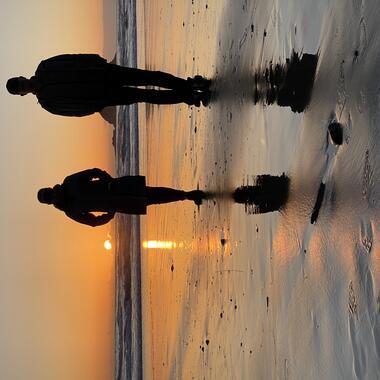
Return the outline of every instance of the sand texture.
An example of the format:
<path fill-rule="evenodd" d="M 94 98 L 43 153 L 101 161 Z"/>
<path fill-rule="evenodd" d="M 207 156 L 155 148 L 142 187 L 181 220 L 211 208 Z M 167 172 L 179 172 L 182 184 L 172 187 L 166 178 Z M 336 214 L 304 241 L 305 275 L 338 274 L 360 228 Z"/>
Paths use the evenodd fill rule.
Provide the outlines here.
<path fill-rule="evenodd" d="M 142 240 L 172 241 L 171 249 L 142 249 L 143 358 L 144 378 L 156 379 L 380 379 L 380 295 L 379 226 L 380 30 L 380 7 L 377 1 L 310 0 L 268 1 L 139 1 L 139 17 L 144 20 L 144 39 L 138 47 L 139 65 L 176 74 L 183 77 L 201 74 L 213 79 L 213 98 L 209 107 L 191 108 L 185 105 L 167 106 L 142 106 L 139 112 L 141 159 L 141 170 L 150 185 L 224 192 L 252 182 L 256 174 L 289 175 L 290 189 L 288 201 L 282 211 L 258 215 L 226 198 L 207 202 L 198 209 L 190 202 L 151 207 L 142 222 Z M 253 105 L 254 71 L 292 56 L 292 52 L 319 54 L 315 82 L 309 106 L 304 113 L 294 113 L 287 107 Z M 328 126 L 334 120 L 343 127 L 343 144 L 336 145 L 329 135 Z M 312 225 L 311 218 L 323 182 L 319 214 Z"/>

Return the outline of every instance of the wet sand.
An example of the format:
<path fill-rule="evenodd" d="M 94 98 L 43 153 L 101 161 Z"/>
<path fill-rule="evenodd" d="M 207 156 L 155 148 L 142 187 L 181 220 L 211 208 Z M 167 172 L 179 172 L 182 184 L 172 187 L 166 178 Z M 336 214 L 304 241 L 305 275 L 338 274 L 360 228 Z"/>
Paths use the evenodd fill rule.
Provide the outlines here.
<path fill-rule="evenodd" d="M 142 249 L 143 360 L 144 377 L 157 379 L 270 378 L 376 378 L 380 376 L 379 252 L 379 105 L 378 101 L 380 49 L 377 22 L 380 10 L 376 2 L 311 1 L 223 2 L 214 0 L 206 3 L 142 2 L 138 3 L 139 33 L 145 35 L 145 44 L 138 46 L 139 66 L 173 73 L 183 77 L 199 74 L 215 79 L 214 100 L 207 108 L 189 108 L 185 106 L 140 106 L 140 172 L 146 175 L 149 186 L 166 186 L 188 190 L 198 187 L 210 191 L 230 191 L 239 186 L 252 183 L 256 174 L 290 175 L 289 201 L 282 211 L 259 215 L 247 213 L 244 207 L 226 199 L 206 202 L 199 210 L 190 202 L 151 207 L 142 221 L 142 240 L 173 242 L 170 249 Z M 304 113 L 292 113 L 289 108 L 253 105 L 254 71 L 273 61 L 290 57 L 292 51 L 319 54 L 315 83 L 309 106 Z M 327 132 L 332 118 L 343 125 L 343 145 L 335 145 Z M 314 224 L 310 223 L 321 182 L 325 184 L 320 210 Z"/>

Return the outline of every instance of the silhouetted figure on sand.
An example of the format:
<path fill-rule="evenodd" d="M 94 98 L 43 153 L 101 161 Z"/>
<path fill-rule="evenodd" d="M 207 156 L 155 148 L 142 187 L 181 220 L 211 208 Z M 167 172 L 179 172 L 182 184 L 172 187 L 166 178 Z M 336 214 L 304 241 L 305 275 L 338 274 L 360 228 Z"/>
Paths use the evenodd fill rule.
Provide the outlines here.
<path fill-rule="evenodd" d="M 41 203 L 52 204 L 57 208 L 65 212 L 68 217 L 80 223 L 92 226 L 99 226 L 110 221 L 116 212 L 139 215 L 146 214 L 147 205 L 166 203 L 185 200 L 192 200 L 195 204 L 200 205 L 203 199 L 207 198 L 207 194 L 200 190 L 196 190 L 188 192 L 164 187 L 147 187 L 144 176 L 127 176 L 116 178 L 111 177 L 108 173 L 97 168 L 82 171 L 66 177 L 61 185 L 57 184 L 52 188 L 43 188 L 38 191 L 38 199 Z M 93 213 L 104 213 L 98 216 Z"/>
<path fill-rule="evenodd" d="M 265 213 L 278 210 L 285 205 L 288 197 L 289 187 L 289 178 L 283 174 L 282 176 L 260 175 L 256 177 L 255 184 L 253 185 L 242 186 L 236 189 L 233 193 L 233 198 L 236 203 L 245 204 L 247 212 L 254 214 Z"/>
<path fill-rule="evenodd" d="M 310 101 L 316 70 L 318 59 L 318 55 L 308 54 L 304 54 L 301 56 L 293 51 L 292 57 L 286 60 L 285 64 L 279 64 L 273 65 L 272 63 L 262 72 L 258 71 L 255 75 L 255 90 L 254 99 L 255 103 L 260 102 L 270 105 L 276 103 L 280 106 L 289 106 L 293 112 L 303 112 Z"/>
<path fill-rule="evenodd" d="M 56 56 L 43 61 L 38 66 L 34 76 L 29 79 L 22 77 L 10 78 L 7 83 L 7 89 L 11 94 L 20 95 L 25 95 L 29 93 L 35 94 L 41 106 L 51 113 L 66 116 L 84 116 L 101 111 L 105 106 L 126 105 L 141 102 L 160 104 L 170 104 L 183 102 L 189 105 L 200 106 L 201 101 L 204 105 L 208 104 L 210 95 L 209 91 L 210 81 L 200 76 L 185 80 L 164 72 L 144 70 L 119 66 L 108 62 L 97 54 L 66 54 Z M 151 86 L 163 88 L 168 90 L 145 89 L 137 88 L 137 86 Z"/>

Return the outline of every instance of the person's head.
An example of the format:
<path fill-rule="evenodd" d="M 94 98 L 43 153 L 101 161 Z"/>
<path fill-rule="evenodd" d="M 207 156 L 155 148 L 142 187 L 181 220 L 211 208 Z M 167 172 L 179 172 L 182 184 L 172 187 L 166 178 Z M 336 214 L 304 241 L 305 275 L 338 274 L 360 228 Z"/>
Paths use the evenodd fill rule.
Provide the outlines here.
<path fill-rule="evenodd" d="M 56 198 L 55 190 L 52 188 L 43 188 L 38 191 L 37 196 L 39 202 L 46 204 L 53 204 Z"/>
<path fill-rule="evenodd" d="M 10 78 L 7 82 L 6 87 L 9 93 L 15 95 L 20 95 L 22 96 L 34 91 L 34 86 L 31 80 L 21 76 L 19 77 Z"/>

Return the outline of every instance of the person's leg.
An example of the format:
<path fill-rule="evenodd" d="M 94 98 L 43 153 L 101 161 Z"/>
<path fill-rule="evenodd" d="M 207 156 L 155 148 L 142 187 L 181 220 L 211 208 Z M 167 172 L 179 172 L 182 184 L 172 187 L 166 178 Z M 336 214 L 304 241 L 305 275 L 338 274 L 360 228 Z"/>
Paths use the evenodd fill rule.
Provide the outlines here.
<path fill-rule="evenodd" d="M 201 95 L 187 93 L 171 90 L 155 90 L 141 89 L 130 87 L 113 88 L 109 90 L 108 103 L 107 105 L 125 105 L 135 103 L 143 102 L 157 104 L 175 104 L 183 102 L 189 105 L 195 105 L 199 107 Z"/>
<path fill-rule="evenodd" d="M 162 187 L 150 187 L 146 186 L 146 193 L 148 200 L 147 204 L 160 204 L 173 202 L 178 201 L 187 200 L 187 192 L 170 188 Z"/>
<path fill-rule="evenodd" d="M 114 85 L 141 86 L 154 86 L 185 91 L 193 91 L 189 81 L 175 76 L 171 74 L 159 71 L 152 71 L 126 67 L 110 64 L 109 69 L 109 78 Z"/>
<path fill-rule="evenodd" d="M 193 90 L 208 91 L 209 91 L 212 81 L 199 75 L 197 75 L 193 77 L 194 78 L 188 77 L 187 79 Z"/>
<path fill-rule="evenodd" d="M 191 200 L 197 205 L 202 205 L 202 200 L 207 198 L 208 194 L 200 190 L 186 191 L 178 190 L 169 188 L 161 187 L 146 187 L 146 192 L 148 200 L 146 204 L 159 204 L 172 202 L 184 200 Z"/>

